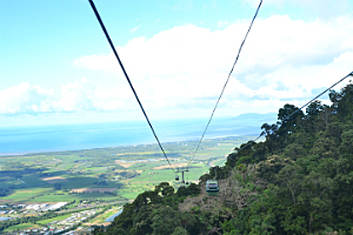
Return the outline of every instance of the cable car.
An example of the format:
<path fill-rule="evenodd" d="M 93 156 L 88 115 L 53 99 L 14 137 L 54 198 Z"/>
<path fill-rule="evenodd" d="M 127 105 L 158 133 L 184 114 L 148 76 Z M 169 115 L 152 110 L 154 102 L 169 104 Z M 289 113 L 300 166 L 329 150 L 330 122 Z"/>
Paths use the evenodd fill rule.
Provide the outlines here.
<path fill-rule="evenodd" d="M 206 192 L 219 192 L 219 186 L 217 181 L 215 180 L 207 180 L 206 183 Z"/>

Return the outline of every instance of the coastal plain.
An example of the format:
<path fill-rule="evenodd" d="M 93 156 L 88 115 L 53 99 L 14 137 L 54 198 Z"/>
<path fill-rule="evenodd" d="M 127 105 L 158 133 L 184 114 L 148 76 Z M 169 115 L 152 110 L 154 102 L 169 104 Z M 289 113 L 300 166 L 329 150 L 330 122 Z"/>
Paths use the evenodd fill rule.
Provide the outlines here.
<path fill-rule="evenodd" d="M 76 223 L 70 224 L 71 228 L 75 226 L 82 229 L 82 226 L 88 228 L 94 225 L 100 225 L 109 223 L 106 219 L 120 210 L 122 205 L 134 199 L 139 193 L 152 189 L 161 182 L 168 182 L 176 188 L 182 185 L 180 181 L 175 181 L 175 174 L 171 168 L 175 169 L 188 167 L 189 171 L 185 176 L 186 182 L 197 182 L 200 176 L 208 171 L 211 166 L 222 165 L 225 161 L 228 154 L 237 146 L 247 140 L 253 136 L 244 136 L 240 137 L 228 137 L 205 140 L 202 144 L 200 150 L 197 154 L 193 154 L 197 141 L 170 142 L 162 144 L 167 152 L 171 165 L 169 165 L 155 144 L 136 145 L 73 151 L 29 154 L 14 156 L 0 156 L 0 204 L 9 209 L 0 209 L 0 216 L 9 218 L 13 221 L 33 216 L 39 219 L 31 223 L 17 223 L 11 226 L 5 226 L 5 232 L 19 231 L 23 227 L 37 230 L 43 227 L 48 230 L 53 227 L 53 222 L 57 223 L 61 221 L 70 219 L 70 215 L 90 211 L 90 216 Z M 52 211 L 41 209 L 45 205 L 49 207 L 63 202 L 67 203 L 56 209 L 54 215 Z M 37 210 L 33 210 L 32 205 L 39 205 Z M 24 210 L 30 206 L 31 210 Z M 61 227 L 62 230 L 69 227 Z M 19 209 L 18 205 L 23 205 Z"/>

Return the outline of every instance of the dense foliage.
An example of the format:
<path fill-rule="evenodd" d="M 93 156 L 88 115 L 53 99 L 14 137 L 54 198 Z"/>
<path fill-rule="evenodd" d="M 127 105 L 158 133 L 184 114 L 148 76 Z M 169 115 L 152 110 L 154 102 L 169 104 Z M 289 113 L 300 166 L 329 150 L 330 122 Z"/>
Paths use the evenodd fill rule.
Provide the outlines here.
<path fill-rule="evenodd" d="M 210 173 L 200 177 L 201 183 L 211 178 L 226 179 L 237 181 L 242 188 L 239 192 L 249 192 L 241 204 L 236 201 L 232 203 L 222 203 L 220 211 L 227 209 L 231 211 L 229 216 L 220 216 L 221 212 L 214 213 L 194 207 L 187 212 L 179 212 L 178 205 L 189 195 L 194 195 L 198 194 L 200 186 L 194 185 L 180 189 L 175 194 L 173 188 L 166 183 L 159 185 L 154 191 L 146 192 L 138 196 L 134 202 L 125 206 L 122 215 L 118 217 L 106 232 L 110 234 L 117 234 L 121 233 L 130 234 L 308 234 L 337 232 L 341 234 L 353 234 L 353 85 L 349 84 L 339 92 L 332 91 L 329 95 L 332 105 L 324 105 L 317 101 L 310 104 L 304 113 L 296 107 L 288 104 L 279 110 L 277 123 L 271 125 L 266 123 L 261 126 L 266 140 L 258 143 L 248 142 L 229 155 L 224 167 L 211 168 Z M 251 175 L 250 170 L 255 173 Z"/>
<path fill-rule="evenodd" d="M 94 232 L 98 234 L 152 234 L 174 234 L 187 234 L 187 230 L 195 234 L 203 232 L 204 228 L 204 223 L 194 216 L 184 213 L 179 212 L 178 207 L 179 202 L 183 201 L 188 196 L 196 195 L 200 193 L 200 187 L 194 183 L 187 187 L 182 187 L 174 194 L 174 188 L 167 183 L 165 181 L 156 187 L 154 191 L 147 191 L 141 194 L 130 204 L 126 204 L 121 215 L 115 219 L 111 227 L 104 233 L 104 229 L 99 229 Z"/>

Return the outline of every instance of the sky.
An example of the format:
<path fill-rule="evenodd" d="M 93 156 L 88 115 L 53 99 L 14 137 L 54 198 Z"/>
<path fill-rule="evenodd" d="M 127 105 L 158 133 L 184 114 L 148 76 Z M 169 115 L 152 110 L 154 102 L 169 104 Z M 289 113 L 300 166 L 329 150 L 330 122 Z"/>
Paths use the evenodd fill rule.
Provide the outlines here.
<path fill-rule="evenodd" d="M 0 10 L 0 126 L 35 125 L 48 125 L 78 123 L 110 122 L 128 120 L 142 120 L 143 116 L 114 57 L 87 0 L 33 1 L 3 1 Z M 96 0 L 96 5 L 141 100 L 152 120 L 198 118 L 208 118 L 229 72 L 243 37 L 259 2 L 255 0 L 154 0 L 147 1 Z M 353 70 L 353 0 L 264 0 L 262 6 L 216 114 L 216 117 L 233 116 L 245 113 L 266 113 L 275 112 L 287 102 L 299 106 L 333 83 Z M 348 81 L 338 87 L 346 85 Z"/>

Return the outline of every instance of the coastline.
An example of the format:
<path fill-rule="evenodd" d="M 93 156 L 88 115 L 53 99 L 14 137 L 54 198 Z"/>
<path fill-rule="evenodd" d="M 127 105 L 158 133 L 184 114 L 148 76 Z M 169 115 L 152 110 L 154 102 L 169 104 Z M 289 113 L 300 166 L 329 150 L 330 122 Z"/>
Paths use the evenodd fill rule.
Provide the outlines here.
<path fill-rule="evenodd" d="M 147 125 L 143 122 L 121 122 L 119 123 L 103 123 L 75 125 L 71 125 L 20 127 L 12 127 L 0 128 L 0 156 L 21 156 L 30 154 L 45 153 L 52 153 L 72 151 L 78 151 L 103 148 L 111 148 L 152 144 L 156 143 L 153 136 Z M 265 122 L 272 122 L 273 117 L 270 115 L 254 115 L 241 116 L 230 118 L 220 118 L 214 121 L 206 135 L 206 139 L 213 139 L 222 138 L 230 136 L 252 136 L 260 134 L 260 126 Z M 169 120 L 169 121 L 154 122 L 158 136 L 164 145 L 171 142 L 192 141 L 196 141 L 200 138 L 203 125 L 203 120 Z"/>
<path fill-rule="evenodd" d="M 74 152 L 89 151 L 101 150 L 108 149 L 131 148 L 136 148 L 149 146 L 153 147 L 157 147 L 157 144 L 152 142 L 141 143 L 135 144 L 125 144 L 113 146 L 101 147 L 89 148 L 65 150 L 41 151 L 33 151 L 14 153 L 0 153 L 0 157 L 7 157 L 28 156 L 42 154 L 42 155 L 49 154 L 66 154 Z M 228 135 L 205 138 L 204 142 L 205 141 L 214 140 L 212 141 L 221 140 L 235 140 L 238 138 L 251 137 L 256 135 L 252 135 L 250 134 L 248 135 L 243 136 L 235 135 Z M 188 140 L 182 140 L 170 141 L 162 142 L 163 145 L 174 144 L 188 143 L 189 144 L 195 142 L 195 143 L 199 140 L 197 139 L 192 139 Z"/>

